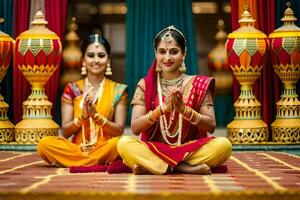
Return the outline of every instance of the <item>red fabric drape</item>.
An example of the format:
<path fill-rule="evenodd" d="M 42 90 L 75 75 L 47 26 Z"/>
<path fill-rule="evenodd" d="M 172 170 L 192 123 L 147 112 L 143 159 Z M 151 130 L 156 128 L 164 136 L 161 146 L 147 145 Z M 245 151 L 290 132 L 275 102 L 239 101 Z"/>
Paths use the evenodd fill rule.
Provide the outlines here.
<path fill-rule="evenodd" d="M 67 0 L 45 0 L 45 17 L 48 22 L 48 23 L 47 27 L 51 30 L 55 32 L 60 38 L 63 43 L 65 27 L 66 20 L 67 4 Z M 49 99 L 49 101 L 53 103 L 52 114 L 53 117 L 55 115 L 56 107 L 57 95 L 59 83 L 60 65 L 58 68 L 51 77 L 48 81 L 45 87 L 45 92 Z"/>
<path fill-rule="evenodd" d="M 263 72 L 254 86 L 254 93 L 259 101 L 262 103 L 262 117 L 269 127 L 274 119 L 275 109 L 275 104 L 278 99 L 279 101 L 280 91 L 280 82 L 278 78 L 275 74 L 271 62 L 269 55 L 267 55 L 267 58 L 264 64 Z M 247 3 L 252 17 L 256 20 L 255 27 L 263 32 L 268 36 L 275 28 L 275 1 L 271 0 L 231 0 L 231 5 L 232 29 L 233 31 L 239 28 L 239 24 L 238 21 L 243 10 L 244 3 Z M 236 101 L 240 93 L 239 86 L 238 82 L 235 80 L 233 84 L 233 92 L 234 100 Z M 254 18 L 255 15 L 258 18 Z"/>
<path fill-rule="evenodd" d="M 14 87 L 13 94 L 13 121 L 15 124 L 22 120 L 22 104 L 27 98 L 30 92 L 30 85 L 15 64 L 14 63 L 13 72 L 13 89 Z M 28 29 L 29 27 L 29 12 L 30 0 L 15 0 L 14 3 L 14 34 L 15 38 L 21 33 Z"/>

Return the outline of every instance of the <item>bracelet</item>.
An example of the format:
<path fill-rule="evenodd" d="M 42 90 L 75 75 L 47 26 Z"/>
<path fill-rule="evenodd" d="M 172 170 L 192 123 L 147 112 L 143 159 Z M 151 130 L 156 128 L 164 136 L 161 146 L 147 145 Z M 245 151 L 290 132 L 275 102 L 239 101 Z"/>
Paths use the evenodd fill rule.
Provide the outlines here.
<path fill-rule="evenodd" d="M 202 115 L 199 113 L 197 113 L 195 114 L 196 118 L 193 122 L 192 120 L 191 122 L 193 125 L 197 125 L 201 120 L 202 119 Z"/>
<path fill-rule="evenodd" d="M 81 128 L 88 120 L 89 119 L 85 119 L 81 117 L 83 116 L 78 116 L 74 118 L 73 123 L 73 124 L 79 128 Z"/>
<path fill-rule="evenodd" d="M 182 114 L 184 118 L 190 122 L 190 123 L 194 125 L 198 125 L 198 124 L 201 120 L 202 119 L 202 115 L 191 108 L 192 107 L 185 106 L 185 108 L 183 114 Z"/>
<path fill-rule="evenodd" d="M 153 112 L 151 109 L 146 115 L 147 122 L 149 125 L 153 125 L 155 123 L 154 119 L 153 121 L 151 117 Z"/>
<path fill-rule="evenodd" d="M 96 113 L 93 118 L 94 122 L 98 125 L 103 126 L 107 123 L 107 118 L 106 118 L 102 115 L 98 113 Z"/>

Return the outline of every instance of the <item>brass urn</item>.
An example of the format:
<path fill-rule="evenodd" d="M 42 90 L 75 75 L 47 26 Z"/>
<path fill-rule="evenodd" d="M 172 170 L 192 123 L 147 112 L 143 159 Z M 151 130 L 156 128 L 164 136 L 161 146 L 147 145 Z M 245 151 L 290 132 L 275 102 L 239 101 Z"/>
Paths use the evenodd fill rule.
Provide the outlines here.
<path fill-rule="evenodd" d="M 60 83 L 62 87 L 66 84 L 72 82 L 74 82 L 82 78 L 82 76 L 80 72 L 80 69 L 82 65 L 82 53 L 79 47 L 78 46 L 78 42 L 79 38 L 77 34 L 76 33 L 77 28 L 76 19 L 77 18 L 73 17 L 69 27 L 70 31 L 67 34 L 65 38 L 66 45 L 64 49 L 63 50 L 63 63 L 62 74 Z"/>
<path fill-rule="evenodd" d="M 228 35 L 226 46 L 229 63 L 234 75 L 241 86 L 241 92 L 238 99 L 234 104 L 235 114 L 234 120 L 227 125 L 227 138 L 233 143 L 257 143 L 266 142 L 268 139 L 268 130 L 267 125 L 261 118 L 261 103 L 256 98 L 252 91 L 253 85 L 261 73 L 263 67 L 262 64 L 265 58 L 267 46 L 268 46 L 267 36 L 263 33 L 253 27 L 254 20 L 246 7 L 239 21 L 241 27 Z"/>
<path fill-rule="evenodd" d="M 225 25 L 223 20 L 218 20 L 218 24 L 217 25 L 218 31 L 216 35 L 215 34 L 215 38 L 217 41 L 217 45 L 209 52 L 208 57 L 208 67 L 210 76 L 214 76 L 216 84 L 215 85 L 216 90 L 216 94 L 231 94 L 232 90 L 233 78 L 231 70 L 228 61 L 227 54 L 225 46 L 225 43 L 227 36 L 226 32 L 224 30 Z"/>
<path fill-rule="evenodd" d="M 45 21 L 43 13 L 39 11 L 35 14 L 34 21 L 31 22 L 33 27 L 19 35 L 16 40 L 15 57 L 16 55 L 16 65 L 31 85 L 32 92 L 26 101 L 23 102 L 23 113 L 22 120 L 16 126 L 15 138 L 17 143 L 22 144 L 35 144 L 39 142 L 39 140 L 45 136 L 53 136 L 58 135 L 58 130 L 59 126 L 52 119 L 51 113 L 52 103 L 50 102 L 45 94 L 45 85 L 51 76 L 59 66 L 62 55 L 62 46 L 59 37 L 53 32 L 46 28 L 47 21 Z"/>
<path fill-rule="evenodd" d="M 289 7 L 290 5 L 288 2 L 288 8 L 285 10 L 284 17 L 280 20 L 283 21 L 283 25 L 270 34 L 269 37 L 271 49 L 271 54 L 273 66 L 276 73 L 284 84 L 284 90 L 281 95 L 281 99 L 276 103 L 277 112 L 275 121 L 271 124 L 272 132 L 272 140 L 276 142 L 291 143 L 300 143 L 300 103 L 296 89 L 296 84 L 300 76 L 300 28 L 293 23 L 298 19 L 295 18 L 293 10 Z"/>
<path fill-rule="evenodd" d="M 7 70 L 9 66 L 13 51 L 14 44 L 13 40 L 9 35 L 4 33 L 0 30 L 0 84 L 7 72 Z M 7 116 L 9 105 L 5 102 L 3 97 L 0 92 L 0 144 L 2 144 L 10 142 L 14 140 L 14 126 L 9 120 Z M 4 21 L 1 17 L 0 19 L 0 24 Z"/>

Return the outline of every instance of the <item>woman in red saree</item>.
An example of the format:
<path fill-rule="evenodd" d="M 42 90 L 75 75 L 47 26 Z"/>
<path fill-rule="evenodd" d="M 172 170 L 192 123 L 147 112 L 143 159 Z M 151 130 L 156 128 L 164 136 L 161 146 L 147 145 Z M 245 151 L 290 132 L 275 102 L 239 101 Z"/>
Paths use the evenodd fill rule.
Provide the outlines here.
<path fill-rule="evenodd" d="M 62 97 L 62 123 L 63 137 L 48 136 L 40 140 L 37 149 L 38 154 L 50 165 L 67 167 L 74 166 L 91 166 L 101 164 L 107 164 L 112 162 L 118 157 L 117 146 L 120 136 L 123 132 L 125 125 L 128 97 L 126 90 L 126 85 L 115 82 L 105 77 L 105 75 L 111 75 L 110 62 L 110 46 L 107 40 L 101 35 L 94 34 L 87 37 L 82 46 L 83 58 L 83 71 L 87 72 L 86 78 L 69 84 L 65 87 Z M 72 142 L 67 139 L 72 137 Z"/>
<path fill-rule="evenodd" d="M 214 86 L 214 79 L 204 76 L 190 76 L 184 73 L 185 69 L 184 59 L 186 54 L 186 40 L 182 33 L 173 26 L 169 26 L 158 33 L 154 41 L 155 55 L 155 60 L 146 77 L 139 81 L 135 94 L 132 101 L 133 108 L 131 126 L 134 134 L 138 136 L 141 132 L 141 140 L 131 136 L 123 136 L 120 140 L 117 147 L 119 153 L 123 159 L 124 163 L 132 169 L 134 174 L 164 174 L 175 170 L 182 173 L 201 174 L 211 174 L 211 169 L 222 165 L 231 156 L 231 144 L 227 138 L 221 137 L 207 137 L 207 131 L 211 133 L 215 130 L 215 119 L 213 106 Z"/>

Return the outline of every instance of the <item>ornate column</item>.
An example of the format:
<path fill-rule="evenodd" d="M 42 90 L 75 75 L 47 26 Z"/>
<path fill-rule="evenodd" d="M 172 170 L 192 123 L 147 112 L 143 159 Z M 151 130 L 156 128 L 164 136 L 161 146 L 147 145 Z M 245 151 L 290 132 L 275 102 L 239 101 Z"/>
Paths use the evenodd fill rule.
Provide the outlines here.
<path fill-rule="evenodd" d="M 241 92 L 239 98 L 234 104 L 235 112 L 236 114 L 233 121 L 229 123 L 227 127 L 228 139 L 233 143 L 255 143 L 266 142 L 268 139 L 268 129 L 266 123 L 261 118 L 261 103 L 257 100 L 252 91 L 253 85 L 261 73 L 263 67 L 262 65 L 268 44 L 266 35 L 252 26 L 254 21 L 246 7 L 239 21 L 240 28 L 229 34 L 226 44 L 227 53 L 229 61 L 229 64 L 236 78 L 241 86 Z"/>
<path fill-rule="evenodd" d="M 276 142 L 293 143 L 300 143 L 300 102 L 298 98 L 298 94 L 296 92 L 296 84 L 300 76 L 300 28 L 293 23 L 298 19 L 294 17 L 294 13 L 290 7 L 289 9 L 290 4 L 288 2 L 288 8 L 285 10 L 284 17 L 280 20 L 283 21 L 283 25 L 270 34 L 269 37 L 271 48 L 271 54 L 274 70 L 284 84 L 284 90 L 279 101 L 276 104 L 277 111 L 276 120 L 272 124 L 272 140 Z"/>
<path fill-rule="evenodd" d="M 37 144 L 41 138 L 45 136 L 57 135 L 59 126 L 52 120 L 51 111 L 52 103 L 48 101 L 48 97 L 45 95 L 44 86 L 54 72 L 58 67 L 60 63 L 62 55 L 62 46 L 59 37 L 53 32 L 46 28 L 47 21 L 44 20 L 44 16 L 42 12 L 38 11 L 35 16 L 33 22 L 30 23 L 34 26 L 32 28 L 22 33 L 17 37 L 16 42 L 15 54 L 16 58 L 16 65 L 21 71 L 32 86 L 32 92 L 26 101 L 23 102 L 23 112 L 22 121 L 17 124 L 15 138 L 18 144 Z"/>
<path fill-rule="evenodd" d="M 9 35 L 4 33 L 0 30 L 0 82 L 1 84 L 2 80 L 6 74 L 9 66 L 11 57 L 13 52 L 13 49 L 14 45 L 13 40 Z M 14 140 L 14 126 L 9 120 L 7 116 L 7 113 L 9 106 L 4 100 L 4 99 L 0 92 L 0 144 L 2 144 L 10 142 Z M 0 23 L 4 22 L 4 21 L 1 17 L 0 19 Z"/>

